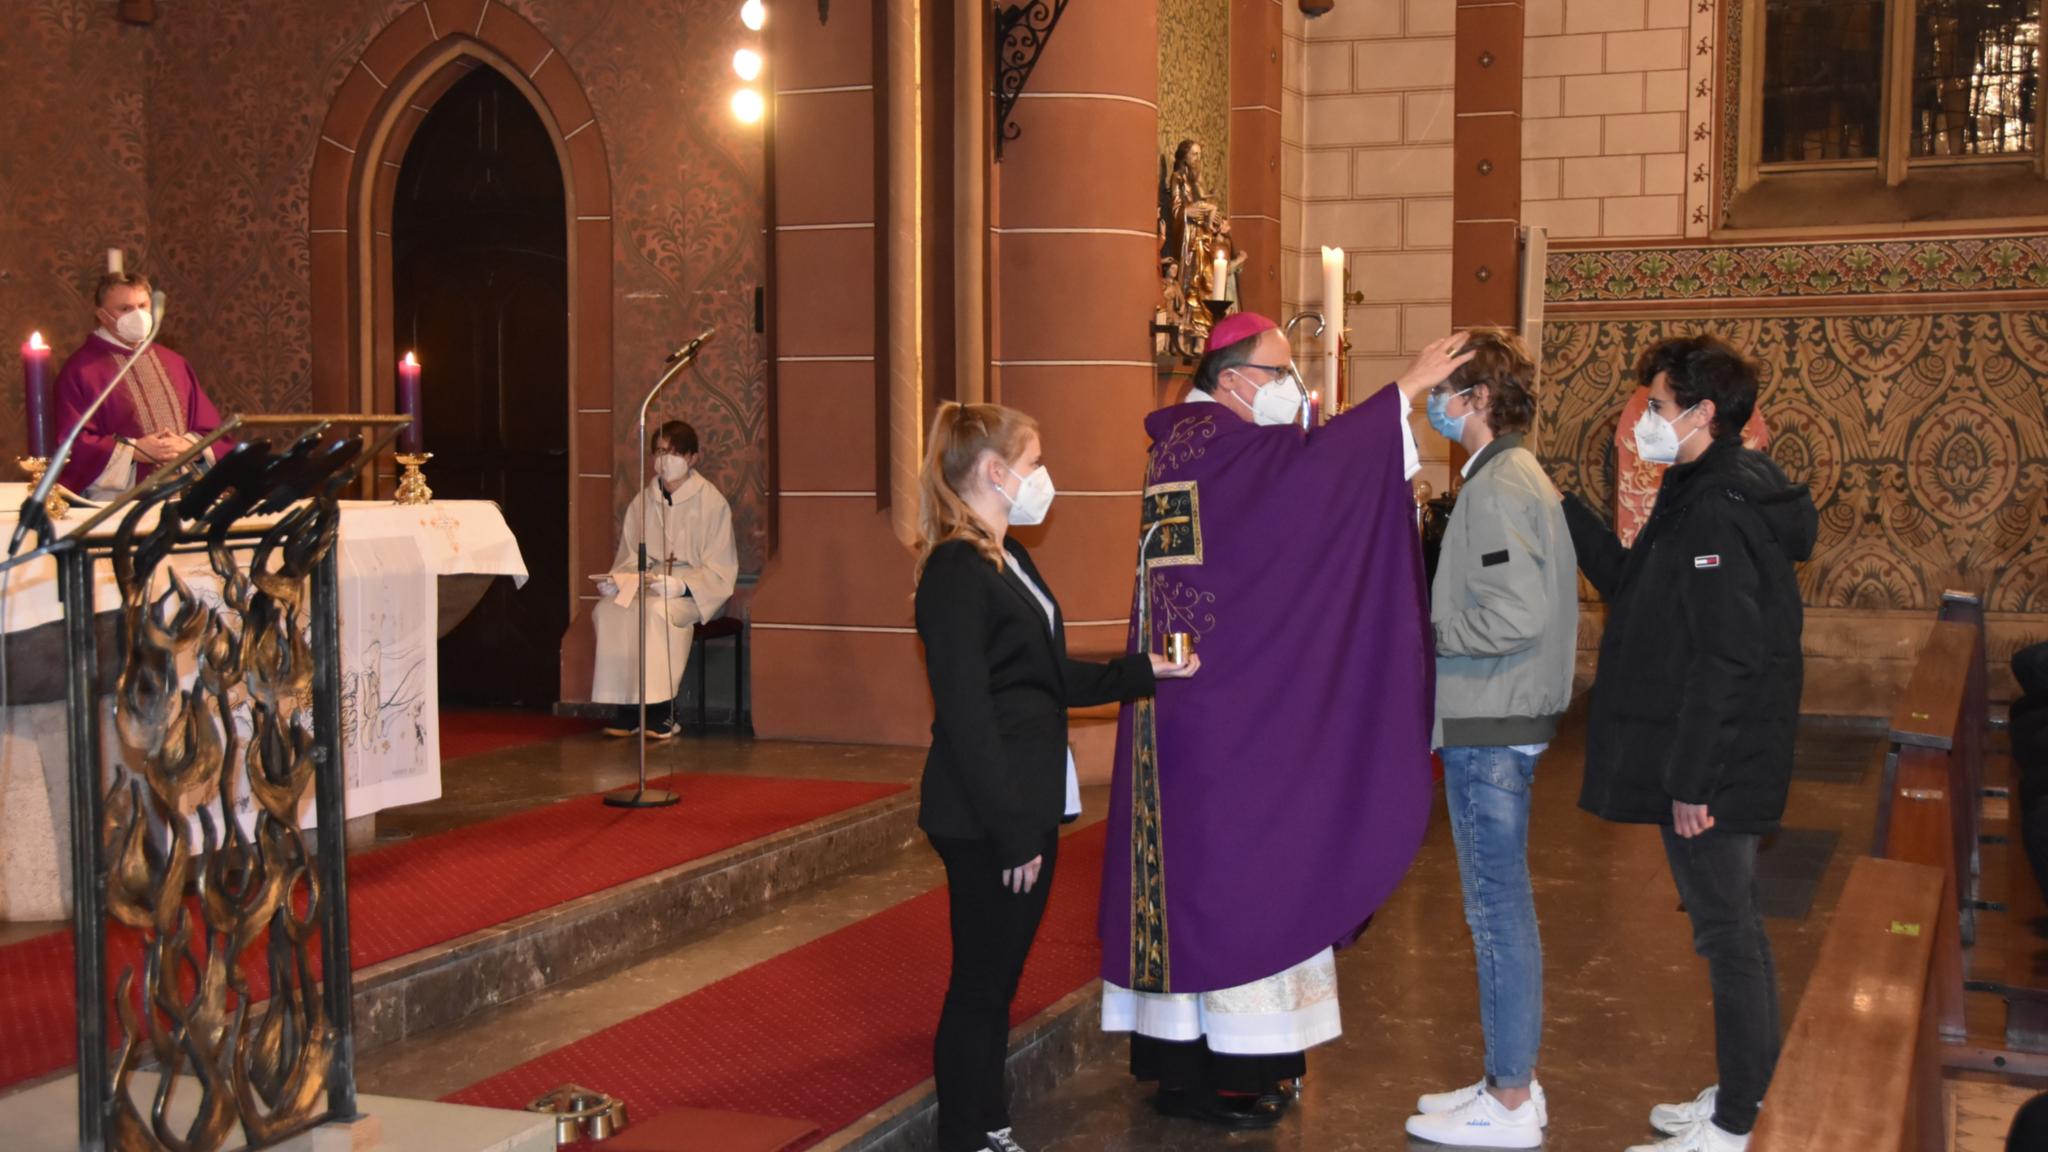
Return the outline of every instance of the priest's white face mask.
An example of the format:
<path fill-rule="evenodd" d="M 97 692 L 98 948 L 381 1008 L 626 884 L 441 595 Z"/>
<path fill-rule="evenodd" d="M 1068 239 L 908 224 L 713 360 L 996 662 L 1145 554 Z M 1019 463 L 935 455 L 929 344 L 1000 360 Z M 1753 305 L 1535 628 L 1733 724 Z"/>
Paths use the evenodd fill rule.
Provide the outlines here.
<path fill-rule="evenodd" d="M 122 284 L 108 289 L 104 300 L 97 309 L 97 317 L 104 326 L 131 347 L 140 344 L 148 335 L 152 327 L 148 289 L 139 285 Z"/>

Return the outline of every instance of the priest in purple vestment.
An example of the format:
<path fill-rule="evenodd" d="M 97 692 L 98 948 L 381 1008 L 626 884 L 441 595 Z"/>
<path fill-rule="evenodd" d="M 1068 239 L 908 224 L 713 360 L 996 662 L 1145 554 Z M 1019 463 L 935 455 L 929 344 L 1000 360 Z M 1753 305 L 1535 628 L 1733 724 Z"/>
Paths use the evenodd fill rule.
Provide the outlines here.
<path fill-rule="evenodd" d="M 150 474 L 160 464 L 176 457 L 219 426 L 220 418 L 183 356 L 153 344 L 80 433 L 59 480 L 67 489 L 96 499 L 119 493 Z M 109 273 L 101 278 L 95 294 L 97 328 L 66 361 L 56 381 L 56 436 L 66 436 L 151 330 L 150 285 L 139 273 Z M 224 440 L 209 447 L 211 459 L 218 459 L 230 445 Z"/>
<path fill-rule="evenodd" d="M 1431 345 L 1399 381 L 1313 431 L 1300 427 L 1304 393 L 1283 334 L 1268 318 L 1239 313 L 1216 325 L 1187 402 L 1154 412 L 1145 423 L 1152 442 L 1139 533 L 1147 577 L 1135 604 L 1128 650 L 1164 651 L 1167 633 L 1188 633 L 1209 674 L 1160 685 L 1156 700 L 1125 707 L 1119 725 L 1100 916 L 1106 1030 L 1132 1032 L 1132 1073 L 1159 1082 L 1160 1111 L 1240 1129 L 1277 1124 L 1309 1048 L 1341 1034 L 1333 948 L 1354 938 L 1399 882 L 1421 844 L 1431 803 L 1432 650 L 1411 478 L 1418 467 L 1408 403 L 1464 362 L 1458 336 Z"/>

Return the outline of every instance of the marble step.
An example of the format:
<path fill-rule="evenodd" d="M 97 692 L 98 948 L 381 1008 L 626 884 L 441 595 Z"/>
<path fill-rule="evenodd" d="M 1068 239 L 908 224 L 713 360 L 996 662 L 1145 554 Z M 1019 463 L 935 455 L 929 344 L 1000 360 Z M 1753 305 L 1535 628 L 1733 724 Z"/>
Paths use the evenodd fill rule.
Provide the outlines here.
<path fill-rule="evenodd" d="M 357 971 L 354 978 L 356 1052 L 369 1053 L 427 1031 L 452 1025 L 562 983 L 596 975 L 675 945 L 687 937 L 897 852 L 916 839 L 916 793 L 911 789 L 420 951 Z"/>

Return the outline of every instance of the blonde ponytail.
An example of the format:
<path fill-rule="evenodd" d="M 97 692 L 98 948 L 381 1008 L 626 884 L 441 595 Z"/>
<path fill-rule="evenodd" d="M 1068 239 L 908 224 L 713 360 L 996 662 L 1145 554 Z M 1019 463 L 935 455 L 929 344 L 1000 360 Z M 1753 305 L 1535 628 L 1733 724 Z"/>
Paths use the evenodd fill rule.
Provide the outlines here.
<path fill-rule="evenodd" d="M 920 474 L 919 542 L 915 572 L 920 576 L 934 548 L 953 540 L 966 540 L 1001 571 L 1005 563 L 1001 546 L 960 494 L 971 481 L 975 467 L 985 452 L 993 452 L 1000 460 L 1013 460 L 1025 450 L 1026 438 L 1037 430 L 1036 420 L 1021 411 L 994 404 L 963 405 L 947 401 L 938 408 L 928 440 L 928 450 Z"/>

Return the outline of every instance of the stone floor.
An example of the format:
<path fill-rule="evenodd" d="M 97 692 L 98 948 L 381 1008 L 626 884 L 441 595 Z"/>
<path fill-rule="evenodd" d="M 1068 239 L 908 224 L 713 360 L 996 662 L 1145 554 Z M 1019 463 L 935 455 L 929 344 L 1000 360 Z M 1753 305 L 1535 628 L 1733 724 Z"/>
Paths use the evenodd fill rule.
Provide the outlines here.
<path fill-rule="evenodd" d="M 1607 825 L 1575 808 L 1583 751 L 1581 726 L 1571 723 L 1538 767 L 1530 853 L 1545 952 L 1546 1029 L 1540 1071 L 1553 1119 L 1546 1147 L 1554 1151 L 1617 1150 L 1651 1137 L 1645 1114 L 1658 1101 L 1688 1098 L 1714 1079 L 1709 989 L 1653 828 Z M 1410 1148 L 1402 1126 L 1418 1094 L 1470 1083 L 1483 1072 L 1474 968 L 1447 822 L 1439 809 L 1415 868 L 1364 939 L 1338 956 L 1345 1037 L 1311 1053 L 1302 1101 L 1277 1130 L 1255 1135 L 1224 1134 L 1157 1115 L 1125 1073 L 1121 1051 L 1085 1067 L 1052 1102 L 1015 1119 L 1027 1147 L 1046 1152 L 1125 1152 L 1237 1148 L 1342 1152 Z M 1841 833 L 1806 920 L 1769 920 L 1789 1021 L 1852 858 L 1870 838 L 1881 747 L 1872 733 L 1813 725 L 1802 736 L 1802 756 L 1830 770 L 1801 774 L 1785 826 Z"/>
<path fill-rule="evenodd" d="M 1617 1150 L 1650 1136 L 1643 1117 L 1655 1101 L 1688 1097 L 1714 1077 L 1708 988 L 1652 828 L 1609 826 L 1576 810 L 1583 731 L 1572 721 L 1544 760 L 1536 787 L 1531 857 L 1546 952 L 1546 1033 L 1541 1075 L 1551 1100 L 1550 1150 Z M 1052 1098 L 1015 1116 L 1019 1138 L 1036 1152 L 1135 1152 L 1239 1148 L 1332 1152 L 1410 1148 L 1401 1126 L 1416 1094 L 1471 1082 L 1482 1070 L 1475 981 L 1447 825 L 1439 809 L 1414 869 L 1363 941 L 1338 957 L 1346 1036 L 1312 1053 L 1302 1103 L 1276 1131 L 1229 1135 L 1156 1115 L 1125 1073 L 1121 1047 L 1084 1065 Z M 638 1014 L 941 884 L 937 860 L 920 844 L 693 937 L 658 955 L 517 1001 L 482 1017 L 365 1055 L 358 1070 L 363 1091 L 432 1099 Z M 1882 750 L 1879 733 L 1811 722 L 1805 730 L 1786 829 L 1834 841 L 1806 916 L 1769 921 L 1790 1020 L 1851 860 L 1869 844 Z M 441 801 L 387 814 L 386 831 L 424 835 L 631 780 L 634 745 L 592 735 L 449 763 Z M 649 774 L 694 771 L 873 779 L 913 779 L 923 751 L 756 742 L 715 734 L 650 748 Z M 1973 1087 L 1964 1102 L 1986 1131 L 2016 1094 Z M 1103 788 L 1087 790 L 1091 814 L 1107 807 Z"/>

